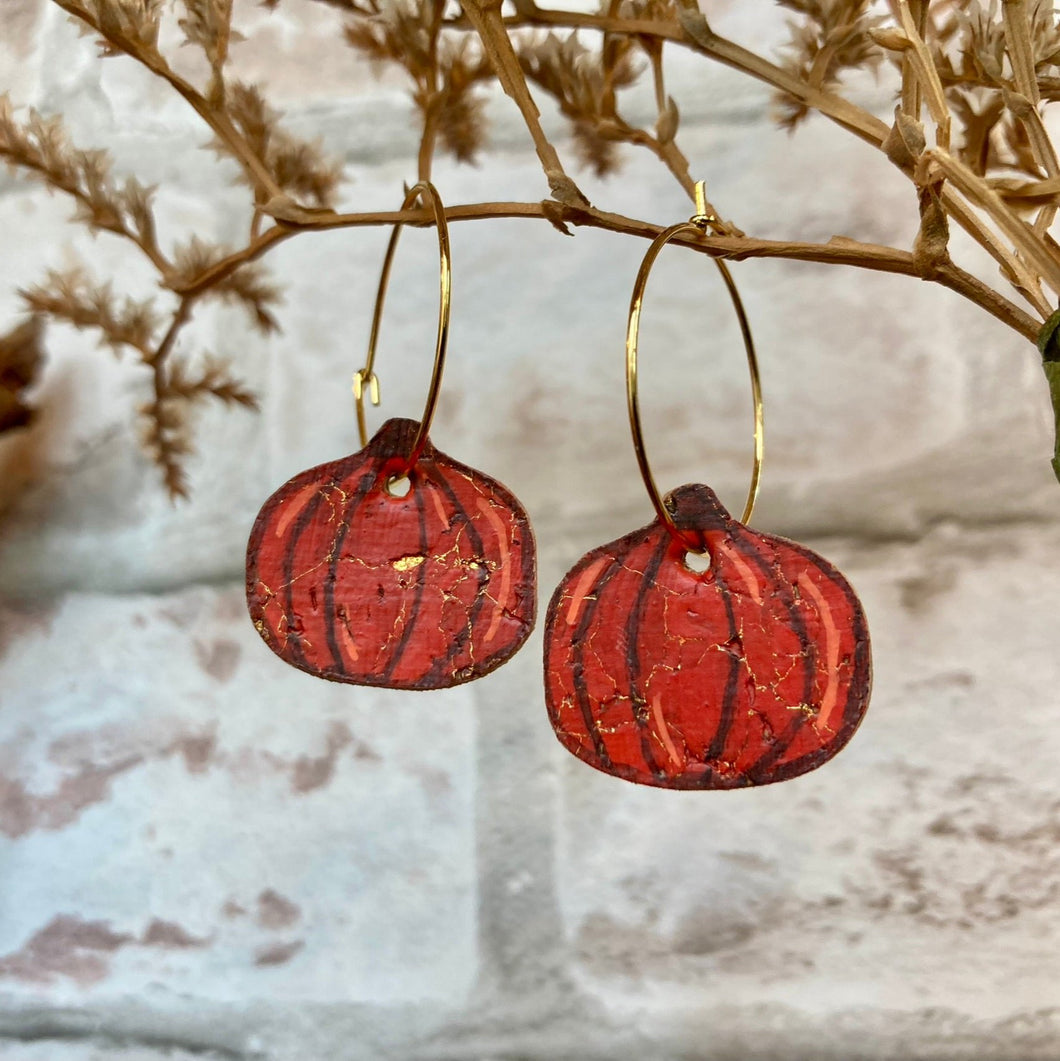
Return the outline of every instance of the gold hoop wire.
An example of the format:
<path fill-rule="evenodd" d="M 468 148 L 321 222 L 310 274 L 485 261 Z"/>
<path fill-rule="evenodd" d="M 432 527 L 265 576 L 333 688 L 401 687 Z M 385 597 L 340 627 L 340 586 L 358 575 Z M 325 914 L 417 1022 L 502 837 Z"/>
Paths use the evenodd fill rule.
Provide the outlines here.
<path fill-rule="evenodd" d="M 434 362 L 426 404 L 419 428 L 408 458 L 406 472 L 415 465 L 425 445 L 436 408 L 448 343 L 451 301 L 451 262 L 449 236 L 443 205 L 437 189 L 428 181 L 421 181 L 408 190 L 401 207 L 402 212 L 422 197 L 432 210 L 438 235 L 439 253 L 439 315 Z M 353 392 L 356 402 L 358 426 L 362 447 L 368 443 L 364 398 L 366 389 L 374 406 L 380 405 L 379 381 L 374 371 L 377 342 L 393 258 L 404 222 L 395 224 L 388 243 L 376 296 L 365 366 L 353 375 Z"/>
<path fill-rule="evenodd" d="M 689 546 L 687 539 L 678 528 L 657 487 L 647 458 L 639 407 L 638 372 L 638 350 L 640 317 L 649 274 L 660 252 L 672 240 L 681 235 L 701 236 L 717 219 L 706 213 L 703 184 L 699 181 L 696 186 L 697 213 L 688 221 L 671 226 L 659 234 L 649 248 L 642 262 L 635 282 L 629 310 L 626 341 L 626 374 L 628 415 L 638 465 L 647 491 L 659 518 L 679 543 L 698 552 L 699 546 Z M 724 281 L 740 326 L 748 363 L 754 408 L 754 451 L 751 481 L 741 522 L 747 524 L 752 515 L 759 488 L 764 452 L 763 405 L 758 365 L 751 331 L 743 304 L 729 269 L 721 259 L 713 258 Z"/>

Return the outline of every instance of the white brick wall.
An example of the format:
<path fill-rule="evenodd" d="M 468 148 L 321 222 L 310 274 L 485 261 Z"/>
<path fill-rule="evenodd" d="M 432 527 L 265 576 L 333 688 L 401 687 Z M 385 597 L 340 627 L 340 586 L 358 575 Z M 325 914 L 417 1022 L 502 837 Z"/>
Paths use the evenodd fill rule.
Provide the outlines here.
<path fill-rule="evenodd" d="M 198 1056 L 332 1059 L 1055 1058 L 1060 1052 L 1055 708 L 1059 707 L 1057 515 L 1045 389 L 1035 351 L 950 293 L 906 279 L 794 264 L 750 262 L 737 267 L 762 353 L 769 454 L 757 526 L 799 536 L 837 562 L 862 594 L 874 638 L 874 705 L 852 746 L 822 772 L 766 790 L 710 795 L 639 790 L 582 768 L 553 741 L 540 695 L 540 633 L 500 672 L 457 691 L 418 695 L 335 687 L 286 668 L 262 648 L 242 609 L 241 566 L 248 526 L 262 500 L 291 473 L 356 448 L 348 379 L 361 362 L 384 231 L 301 235 L 268 257 L 287 293 L 282 336 L 261 340 L 234 311 L 199 309 L 186 342 L 230 356 L 265 399 L 262 416 L 214 411 L 200 418 L 191 503 L 173 509 L 133 442 L 142 377 L 68 329 L 52 328 L 37 425 L 0 441 L 0 880 L 0 1055 L 20 1061 L 149 1060 Z M 454 338 L 435 438 L 441 448 L 505 481 L 525 502 L 539 535 L 542 599 L 583 551 L 649 520 L 626 430 L 621 366 L 625 305 L 643 245 L 596 231 L 565 239 L 541 223 L 454 224 Z M 721 209 L 754 235 L 826 240 L 832 233 L 909 245 L 913 194 L 879 157 L 819 120 L 791 139 L 769 126 L 767 93 L 733 74 L 675 55 L 671 80 L 686 120 L 681 143 Z M 3 0 L 0 80 L 20 102 L 66 113 L 79 140 L 111 148 L 122 165 L 163 186 L 164 237 L 240 238 L 242 197 L 191 115 L 124 61 L 99 62 L 51 4 Z M 740 347 L 710 267 L 674 252 L 661 266 L 644 319 L 645 412 L 658 474 L 667 485 L 707 478 L 737 507 L 746 477 L 749 413 Z M 338 42 L 331 12 L 292 0 L 274 16 L 245 3 L 239 15 L 257 34 L 236 53 L 247 77 L 266 76 L 297 129 L 318 134 L 350 163 L 346 202 L 367 208 L 396 206 L 416 145 L 407 103 L 395 79 L 378 85 Z M 18 313 L 14 291 L 77 253 L 136 293 L 151 279 L 120 244 L 67 226 L 68 204 L 4 173 L 0 178 L 0 326 Z M 434 324 L 433 237 L 406 234 L 379 354 L 386 412 L 416 415 L 425 386 Z M 490 103 L 495 145 L 476 169 L 439 164 L 435 180 L 449 202 L 542 197 L 544 181 L 505 99 Z M 619 179 L 577 179 L 597 204 L 664 222 L 688 212 L 668 175 L 631 153 Z M 716 10 L 717 28 L 754 44 L 779 36 L 778 12 L 732 2 Z M 884 113 L 888 99 L 868 84 L 865 96 Z"/>

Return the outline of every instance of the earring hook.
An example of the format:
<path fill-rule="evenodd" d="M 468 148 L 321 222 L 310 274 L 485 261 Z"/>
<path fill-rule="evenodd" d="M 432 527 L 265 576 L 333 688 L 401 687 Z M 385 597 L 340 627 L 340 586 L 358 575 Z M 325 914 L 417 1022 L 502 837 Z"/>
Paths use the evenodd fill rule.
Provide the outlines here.
<path fill-rule="evenodd" d="M 408 190 L 402 204 L 401 211 L 409 209 L 421 197 L 432 211 L 438 235 L 439 255 L 439 314 L 435 354 L 428 395 L 418 431 L 407 459 L 406 473 L 415 465 L 426 443 L 436 408 L 448 343 L 451 301 L 451 264 L 449 235 L 443 205 L 437 189 L 428 181 L 421 181 Z M 353 392 L 356 403 L 358 426 L 362 447 L 368 443 L 364 401 L 366 390 L 373 405 L 378 406 L 380 402 L 379 380 L 374 371 L 377 343 L 393 259 L 404 222 L 394 225 L 386 250 L 374 307 L 366 363 L 353 375 Z"/>
<path fill-rule="evenodd" d="M 638 352 L 640 316 L 650 271 L 663 248 L 676 237 L 684 235 L 700 236 L 716 225 L 718 219 L 707 211 L 704 181 L 695 184 L 696 213 L 687 221 L 672 226 L 662 231 L 651 244 L 640 266 L 632 294 L 627 325 L 626 358 L 627 406 L 633 443 L 639 468 L 647 491 L 659 518 L 682 547 L 699 552 L 699 545 L 692 545 L 677 526 L 658 489 L 648 461 L 639 409 Z M 727 265 L 720 258 L 712 258 L 725 284 L 740 326 L 749 370 L 754 410 L 754 450 L 751 480 L 741 523 L 749 523 L 758 493 L 764 454 L 764 428 L 763 405 L 758 364 L 752 335 L 742 300 Z"/>

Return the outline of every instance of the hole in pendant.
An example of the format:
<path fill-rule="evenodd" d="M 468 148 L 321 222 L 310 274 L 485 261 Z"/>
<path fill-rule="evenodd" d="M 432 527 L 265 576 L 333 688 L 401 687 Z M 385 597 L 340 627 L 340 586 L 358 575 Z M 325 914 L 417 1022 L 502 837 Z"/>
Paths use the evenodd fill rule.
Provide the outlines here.
<path fill-rule="evenodd" d="M 411 489 L 411 482 L 407 475 L 400 475 L 387 480 L 385 487 L 386 492 L 392 497 L 403 498 L 408 495 Z"/>
<path fill-rule="evenodd" d="M 697 574 L 701 574 L 709 570 L 711 566 L 711 558 L 709 553 L 700 553 L 692 551 L 687 551 L 684 556 L 684 563 L 687 569 Z"/>

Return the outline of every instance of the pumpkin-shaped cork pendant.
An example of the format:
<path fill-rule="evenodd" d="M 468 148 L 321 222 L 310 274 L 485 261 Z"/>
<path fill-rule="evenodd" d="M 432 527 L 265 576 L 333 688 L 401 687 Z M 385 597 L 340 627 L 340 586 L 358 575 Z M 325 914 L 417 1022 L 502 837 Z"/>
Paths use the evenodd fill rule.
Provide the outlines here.
<path fill-rule="evenodd" d="M 252 620 L 265 642 L 283 660 L 311 674 L 334 681 L 401 689 L 441 689 L 487 674 L 507 660 L 529 635 L 535 620 L 535 544 L 526 513 L 512 494 L 498 482 L 444 455 L 426 441 L 412 468 L 405 472 L 420 425 L 412 420 L 390 419 L 360 453 L 307 470 L 291 479 L 266 501 L 255 522 L 247 550 L 247 599 Z M 408 491 L 402 496 L 392 489 L 391 480 L 407 473 Z"/>
<path fill-rule="evenodd" d="M 587 554 L 567 575 L 550 601 L 545 639 L 545 682 L 550 719 L 560 741 L 574 755 L 602 771 L 637 783 L 675 789 L 727 789 L 786 780 L 823 765 L 848 743 L 866 710 L 871 681 L 870 647 L 863 609 L 849 584 L 831 564 L 800 544 L 752 530 L 731 517 L 708 487 L 690 484 L 672 492 L 667 505 L 677 531 L 710 556 L 709 569 L 699 573 L 687 566 L 686 547 L 661 520 Z"/>

